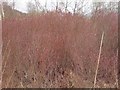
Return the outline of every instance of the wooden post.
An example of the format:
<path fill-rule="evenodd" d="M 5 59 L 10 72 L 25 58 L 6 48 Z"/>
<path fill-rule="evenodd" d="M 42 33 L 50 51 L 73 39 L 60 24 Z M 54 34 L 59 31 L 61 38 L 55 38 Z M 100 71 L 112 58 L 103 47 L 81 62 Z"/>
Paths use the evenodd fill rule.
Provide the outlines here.
<path fill-rule="evenodd" d="M 96 86 L 96 82 L 98 71 L 100 60 L 102 48 L 103 41 L 104 35 L 104 31 L 103 31 L 101 39 L 100 47 L 99 52 L 97 63 L 95 74 L 94 83 L 94 89 Z"/>

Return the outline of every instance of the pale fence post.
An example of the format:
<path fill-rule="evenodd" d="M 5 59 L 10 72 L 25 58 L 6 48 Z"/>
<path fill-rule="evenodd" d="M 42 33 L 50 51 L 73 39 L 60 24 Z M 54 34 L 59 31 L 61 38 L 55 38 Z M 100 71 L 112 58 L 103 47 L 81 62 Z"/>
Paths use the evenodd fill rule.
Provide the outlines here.
<path fill-rule="evenodd" d="M 98 71 L 100 60 L 102 48 L 103 41 L 104 35 L 104 31 L 103 31 L 101 39 L 100 47 L 99 52 L 97 63 L 95 74 L 94 83 L 94 89 L 96 86 L 96 82 Z"/>

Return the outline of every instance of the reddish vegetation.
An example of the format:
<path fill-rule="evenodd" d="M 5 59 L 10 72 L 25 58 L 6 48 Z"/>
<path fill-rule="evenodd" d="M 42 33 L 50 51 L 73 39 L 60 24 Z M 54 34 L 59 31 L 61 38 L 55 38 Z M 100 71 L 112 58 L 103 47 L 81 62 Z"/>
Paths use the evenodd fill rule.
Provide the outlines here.
<path fill-rule="evenodd" d="M 24 18 L 7 19 L 3 20 L 3 58 L 4 56 L 3 63 L 3 70 L 5 69 L 3 76 L 3 83 L 2 87 L 93 87 L 93 83 L 95 74 L 96 67 L 102 31 L 105 31 L 105 35 L 103 43 L 101 59 L 97 79 L 97 85 L 101 87 L 108 87 L 105 84 L 109 87 L 115 87 L 116 77 L 116 67 L 115 67 L 117 59 L 117 47 L 118 49 L 117 42 L 117 14 L 113 13 L 99 13 L 98 17 L 94 16 L 90 19 L 84 16 L 59 13 L 50 12 L 45 14 L 34 16 L 28 16 Z M 6 62 L 6 67 L 5 65 Z"/>

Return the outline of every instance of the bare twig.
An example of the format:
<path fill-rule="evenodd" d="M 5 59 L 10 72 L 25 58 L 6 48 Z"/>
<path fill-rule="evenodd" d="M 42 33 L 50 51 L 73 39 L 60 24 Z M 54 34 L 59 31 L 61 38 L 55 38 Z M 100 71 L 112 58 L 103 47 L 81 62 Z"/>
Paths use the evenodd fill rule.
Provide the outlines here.
<path fill-rule="evenodd" d="M 8 52 L 5 63 L 3 67 L 2 74 L 2 76 L 4 72 L 6 67 L 7 61 L 11 51 L 11 48 Z M 4 60 L 4 59 L 3 58 L 3 60 Z"/>
<path fill-rule="evenodd" d="M 102 48 L 103 41 L 104 35 L 104 31 L 103 31 L 101 39 L 100 47 L 99 52 L 99 56 L 98 57 L 96 70 L 95 74 L 94 83 L 94 89 L 96 86 L 96 82 L 98 71 L 100 60 Z"/>
<path fill-rule="evenodd" d="M 24 87 L 22 81 L 21 80 L 20 84 L 23 89 Z"/>
<path fill-rule="evenodd" d="M 13 71 L 11 75 L 8 80 L 7 85 L 6 83 L 6 88 L 8 88 L 8 86 L 14 74 L 15 70 L 14 68 Z"/>
<path fill-rule="evenodd" d="M 114 65 L 114 71 L 116 80 L 115 84 L 117 88 L 119 88 L 118 81 L 118 69 L 117 71 L 118 64 L 117 66 L 118 61 L 117 60 L 119 59 L 116 59 L 116 61 Z M 118 56 L 118 48 L 117 50 L 117 58 Z"/>
<path fill-rule="evenodd" d="M 4 49 L 3 59 L 4 61 L 6 50 L 7 50 L 11 40 L 10 39 L 7 43 L 5 50 Z"/>

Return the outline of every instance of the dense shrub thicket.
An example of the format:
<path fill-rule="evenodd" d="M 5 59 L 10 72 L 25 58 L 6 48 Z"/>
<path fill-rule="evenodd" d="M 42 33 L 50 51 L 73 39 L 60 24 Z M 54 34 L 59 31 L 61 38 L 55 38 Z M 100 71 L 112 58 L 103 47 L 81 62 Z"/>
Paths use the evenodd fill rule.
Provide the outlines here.
<path fill-rule="evenodd" d="M 23 18 L 7 19 L 3 19 L 3 54 L 3 79 L 2 87 L 93 87 L 94 78 L 99 50 L 102 33 L 104 30 L 105 34 L 103 42 L 102 51 L 98 73 L 97 78 L 97 86 L 102 87 L 114 87 L 116 86 L 117 58 L 117 50 L 118 48 L 117 43 L 118 34 L 117 30 L 118 26 L 117 19 L 118 21 L 117 14 L 113 12 L 107 13 L 101 11 L 98 15 L 94 15 L 90 18 L 80 15 L 73 15 L 69 13 L 68 14 L 64 13 L 50 12 L 45 14 L 33 16 L 27 16 Z"/>

